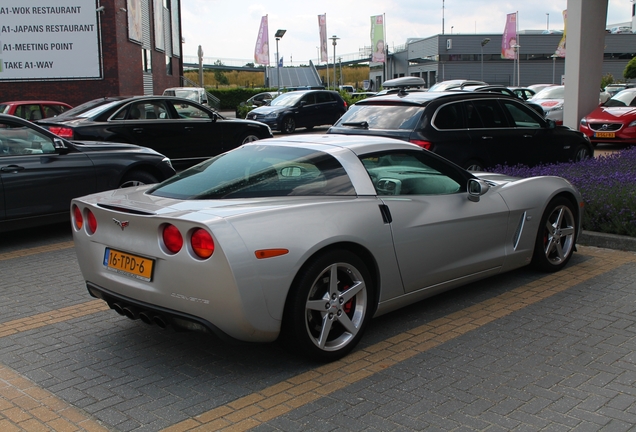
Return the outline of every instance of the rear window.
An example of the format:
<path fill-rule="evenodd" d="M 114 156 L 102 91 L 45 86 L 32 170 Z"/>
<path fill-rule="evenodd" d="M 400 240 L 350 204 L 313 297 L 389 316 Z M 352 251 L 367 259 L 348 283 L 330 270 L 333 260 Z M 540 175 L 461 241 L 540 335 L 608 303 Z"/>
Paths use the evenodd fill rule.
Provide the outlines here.
<path fill-rule="evenodd" d="M 368 129 L 403 130 L 414 130 L 418 124 L 424 110 L 424 106 L 398 105 L 382 105 L 360 104 L 353 104 L 338 123 L 338 126 L 346 126 L 351 125 L 356 126 L 364 122 L 368 123 Z"/>
<path fill-rule="evenodd" d="M 156 186 L 148 192 L 152 195 L 180 199 L 221 199 L 284 196 L 355 196 L 355 190 L 345 170 L 337 160 L 328 154 L 319 151 L 289 147 L 253 145 L 242 147 L 210 159 L 203 163 L 182 172 L 176 176 Z"/>

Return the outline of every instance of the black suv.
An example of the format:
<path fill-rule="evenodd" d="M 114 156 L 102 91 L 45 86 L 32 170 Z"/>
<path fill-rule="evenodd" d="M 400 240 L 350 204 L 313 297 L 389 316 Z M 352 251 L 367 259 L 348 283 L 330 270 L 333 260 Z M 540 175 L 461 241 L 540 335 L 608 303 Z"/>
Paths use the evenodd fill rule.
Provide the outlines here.
<path fill-rule="evenodd" d="M 316 126 L 333 124 L 347 111 L 347 105 L 338 92 L 325 90 L 309 90 L 305 91 L 294 91 L 282 94 L 271 101 L 270 105 L 259 107 L 249 112 L 246 118 L 250 120 L 255 120 L 269 125 L 271 129 L 280 131 L 284 133 L 293 133 L 297 127 L 303 127 L 309 130 Z"/>
<path fill-rule="evenodd" d="M 517 98 L 496 93 L 484 92 L 449 92 L 402 92 L 397 94 L 364 99 L 351 106 L 345 115 L 328 130 L 329 134 L 373 135 L 397 138 L 414 143 L 432 151 L 469 170 L 479 170 L 501 164 L 511 165 L 522 164 L 530 166 L 538 164 L 572 160 L 577 161 L 593 156 L 593 148 L 588 138 L 580 132 L 564 126 L 557 126 L 553 121 L 544 119 Z"/>

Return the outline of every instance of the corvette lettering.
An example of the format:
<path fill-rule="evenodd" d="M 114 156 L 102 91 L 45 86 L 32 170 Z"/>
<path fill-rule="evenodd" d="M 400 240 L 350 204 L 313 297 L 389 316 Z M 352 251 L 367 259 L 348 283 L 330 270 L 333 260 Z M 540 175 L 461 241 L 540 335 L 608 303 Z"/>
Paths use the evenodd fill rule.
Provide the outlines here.
<path fill-rule="evenodd" d="M 192 297 L 190 297 L 180 294 L 175 293 L 171 293 L 171 297 L 174 297 L 180 299 L 198 303 L 209 304 L 210 302 L 209 300 Z"/>

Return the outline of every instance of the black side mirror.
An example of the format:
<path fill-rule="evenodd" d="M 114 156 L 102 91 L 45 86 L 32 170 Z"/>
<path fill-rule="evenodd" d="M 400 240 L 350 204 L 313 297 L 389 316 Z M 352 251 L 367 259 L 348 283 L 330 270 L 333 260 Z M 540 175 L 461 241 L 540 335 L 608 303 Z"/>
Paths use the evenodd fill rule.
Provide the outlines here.
<path fill-rule="evenodd" d="M 554 120 L 550 119 L 546 119 L 548 129 L 555 129 L 556 127 L 556 122 Z"/>

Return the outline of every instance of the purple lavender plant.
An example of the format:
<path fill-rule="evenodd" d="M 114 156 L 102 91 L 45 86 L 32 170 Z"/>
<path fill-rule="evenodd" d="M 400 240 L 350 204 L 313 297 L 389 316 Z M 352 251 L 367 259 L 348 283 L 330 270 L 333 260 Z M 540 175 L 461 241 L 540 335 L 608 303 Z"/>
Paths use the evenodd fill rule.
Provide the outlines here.
<path fill-rule="evenodd" d="M 583 220 L 583 229 L 592 231 L 636 237 L 636 146 L 621 151 L 576 163 L 563 163 L 543 165 L 532 167 L 520 165 L 512 166 L 498 165 L 488 171 L 496 172 L 523 178 L 535 176 L 559 176 L 565 178 L 578 188 L 582 195 L 585 202 L 585 208 Z"/>

